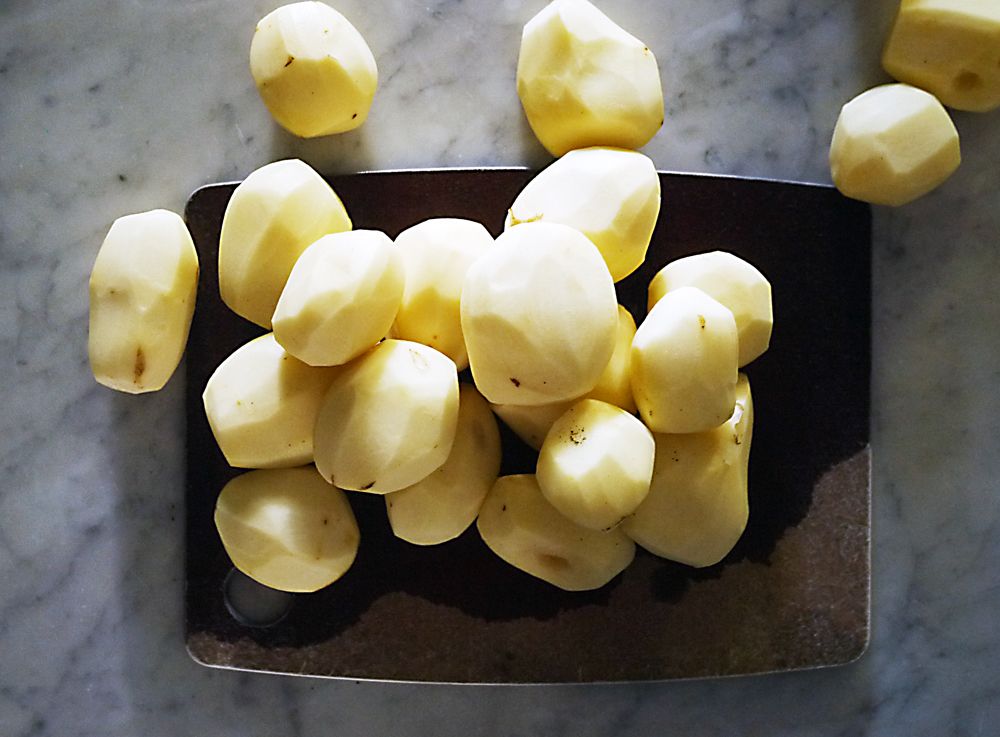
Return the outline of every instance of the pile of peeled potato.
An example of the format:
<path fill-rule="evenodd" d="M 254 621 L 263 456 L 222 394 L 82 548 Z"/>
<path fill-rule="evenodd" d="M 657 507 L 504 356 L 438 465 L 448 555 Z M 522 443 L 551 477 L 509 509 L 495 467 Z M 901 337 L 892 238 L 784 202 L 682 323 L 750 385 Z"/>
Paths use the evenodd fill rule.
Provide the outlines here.
<path fill-rule="evenodd" d="M 482 223 L 433 216 L 392 238 L 378 230 L 353 230 L 349 210 L 325 180 L 303 162 L 289 159 L 262 166 L 237 187 L 226 209 L 219 242 L 219 291 L 229 309 L 269 331 L 239 348 L 217 367 L 203 391 L 205 412 L 219 447 L 232 467 L 251 469 L 222 488 L 214 514 L 220 537 L 236 567 L 263 584 L 288 591 L 313 592 L 342 576 L 353 563 L 361 534 L 347 497 L 353 493 L 381 494 L 395 535 L 417 545 L 443 544 L 475 524 L 484 543 L 505 561 L 564 590 L 602 587 L 630 564 L 637 544 L 656 555 L 697 567 L 718 563 L 740 538 L 748 518 L 747 474 L 754 410 L 744 366 L 768 349 L 772 325 L 770 284 L 754 266 L 723 250 L 697 254 L 666 264 L 649 284 L 649 312 L 639 321 L 617 302 L 615 284 L 643 264 L 660 209 L 659 179 L 652 161 L 639 152 L 663 123 L 663 98 L 657 63 L 650 49 L 585 0 L 555 0 L 525 25 L 517 67 L 517 88 L 528 122 L 539 140 L 557 159 L 528 183 L 507 209 L 503 233 L 495 240 Z M 845 106 L 830 149 L 834 183 L 848 196 L 899 205 L 937 186 L 958 164 L 957 134 L 935 95 L 956 108 L 983 109 L 1000 103 L 996 32 L 1000 19 L 984 2 L 904 0 L 884 60 L 888 70 L 931 91 L 896 84 L 870 91 Z M 90 360 L 98 382 L 136 394 L 162 388 L 180 361 L 194 308 L 199 263 L 189 233 L 177 214 L 156 210 L 117 219 L 98 254 L 91 278 Z M 361 35 L 341 14 L 321 2 L 280 7 L 259 22 L 251 48 L 251 71 L 264 102 L 280 125 L 305 137 L 343 132 L 363 123 L 378 85 L 375 59 Z M 498 477 L 503 452 L 497 417 L 538 453 L 535 474 Z M 473 382 L 458 380 L 467 367 Z"/>

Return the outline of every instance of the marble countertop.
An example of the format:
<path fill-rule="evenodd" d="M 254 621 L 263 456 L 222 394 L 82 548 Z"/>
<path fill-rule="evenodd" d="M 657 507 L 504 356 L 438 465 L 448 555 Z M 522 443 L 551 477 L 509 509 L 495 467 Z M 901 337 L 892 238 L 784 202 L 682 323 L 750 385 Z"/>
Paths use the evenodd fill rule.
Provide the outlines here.
<path fill-rule="evenodd" d="M 116 395 L 93 382 L 86 358 L 87 280 L 99 244 L 114 217 L 159 206 L 181 211 L 188 194 L 203 183 L 239 178 L 268 161 L 297 155 L 327 173 L 398 167 L 544 164 L 548 159 L 524 123 L 512 82 L 520 29 L 542 0 L 340 0 L 335 4 L 361 29 L 377 56 L 382 80 L 371 116 L 361 131 L 304 143 L 276 128 L 258 98 L 246 66 L 253 23 L 276 4 L 259 0 L 52 0 L 7 0 L 0 11 L 0 464 L 0 735 L 498 735 L 988 735 L 1000 724 L 1000 493 L 1000 299 L 1000 114 L 955 114 L 966 161 L 939 191 L 909 207 L 875 210 L 873 420 L 873 633 L 869 652 L 855 664 L 826 670 L 712 681 L 613 686 L 492 688 L 338 682 L 210 670 L 190 660 L 183 644 L 183 385 L 179 376 L 161 393 L 139 397 Z M 660 62 L 668 109 L 666 126 L 645 149 L 660 168 L 827 182 L 826 148 L 840 104 L 884 77 L 877 58 L 896 3 L 886 0 L 715 0 L 603 0 L 602 8 L 649 44 Z"/>

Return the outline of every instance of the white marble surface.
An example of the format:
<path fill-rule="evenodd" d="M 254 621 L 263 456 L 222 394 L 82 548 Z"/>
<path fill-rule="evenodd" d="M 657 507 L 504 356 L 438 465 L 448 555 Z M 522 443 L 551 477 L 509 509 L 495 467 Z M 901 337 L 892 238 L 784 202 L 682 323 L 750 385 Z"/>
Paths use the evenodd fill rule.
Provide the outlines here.
<path fill-rule="evenodd" d="M 543 2 L 508 0 L 336 2 L 367 37 L 379 61 L 382 83 L 370 120 L 359 133 L 302 143 L 277 130 L 257 98 L 245 64 L 254 21 L 276 3 L 234 0 L 8 0 L 0 5 L 0 580 L 0 735 L 563 735 L 994 735 L 1000 724 L 1000 529 L 1000 332 L 1000 114 L 957 115 L 966 163 L 941 190 L 909 208 L 876 211 L 873 398 L 875 463 L 873 640 L 866 657 L 839 669 L 721 681 L 590 687 L 480 688 L 342 683 L 208 670 L 189 660 L 182 642 L 182 381 L 153 396 L 119 396 L 94 384 L 85 361 L 86 279 L 105 229 L 120 214 L 156 207 L 181 208 L 190 190 L 210 181 L 236 178 L 271 160 L 297 154 L 327 172 L 409 166 L 541 164 L 547 159 L 523 122 L 512 84 L 520 26 Z M 604 0 L 602 7 L 651 45 L 660 62 L 669 107 L 667 125 L 646 149 L 661 168 L 827 181 L 826 146 L 840 104 L 882 76 L 876 59 L 895 4 L 889 0 Z"/>

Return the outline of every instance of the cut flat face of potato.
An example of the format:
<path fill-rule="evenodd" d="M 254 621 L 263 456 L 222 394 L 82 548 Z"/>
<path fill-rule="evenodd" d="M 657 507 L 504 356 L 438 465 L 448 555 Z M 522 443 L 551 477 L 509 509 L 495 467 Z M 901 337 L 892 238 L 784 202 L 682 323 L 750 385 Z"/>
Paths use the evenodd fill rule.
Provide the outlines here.
<path fill-rule="evenodd" d="M 424 343 L 443 353 L 454 361 L 459 371 L 468 367 L 468 358 L 461 326 L 460 309 L 461 292 L 469 267 L 493 245 L 493 238 L 481 223 L 457 218 L 437 218 L 424 221 L 405 230 L 397 236 L 395 244 L 404 265 L 405 277 L 405 290 L 393 330 L 393 337 Z"/>
<path fill-rule="evenodd" d="M 656 58 L 645 44 L 624 30 L 587 0 L 554 0 L 524 26 L 517 68 L 517 90 L 529 124 L 544 147 L 556 157 L 571 150 L 595 146 L 612 146 L 635 150 L 646 144 L 661 127 L 664 115 L 663 94 Z"/>
<path fill-rule="evenodd" d="M 905 84 L 891 84 L 877 87 L 862 93 L 843 106 L 834 130 L 829 157 L 833 182 L 841 193 L 852 198 L 875 204 L 898 206 L 909 203 L 938 187 L 957 169 L 961 161 L 960 145 L 957 130 L 941 103 L 931 94 Z"/>
<path fill-rule="evenodd" d="M 354 129 L 366 120 L 376 90 L 378 77 L 375 58 L 361 34 L 341 13 L 321 2 L 300 2 L 279 7 L 260 20 L 255 30 L 250 51 L 250 68 L 261 98 L 276 121 L 291 133 L 306 138 L 338 133 Z"/>
<path fill-rule="evenodd" d="M 663 267 L 650 282 L 648 290 L 648 306 L 650 310 L 669 291 L 686 286 L 698 288 L 729 309 L 733 314 L 737 327 L 739 343 L 739 366 L 743 366 L 763 354 L 769 346 L 773 322 L 771 287 L 764 275 L 751 264 L 732 254 L 720 250 L 677 259 Z"/>
<path fill-rule="evenodd" d="M 313 461 L 313 428 L 320 403 L 339 369 L 308 366 L 287 353 L 269 333 L 245 344 L 228 357 L 212 374 L 203 393 L 203 402 L 208 420 L 218 445 L 231 466 L 245 468 L 270 468 L 299 466 Z"/>
<path fill-rule="evenodd" d="M 632 345 L 631 378 L 633 393 L 641 418 L 652 431 L 662 433 L 691 433 L 704 431 L 722 424 L 733 414 L 738 368 L 738 337 L 735 320 L 730 310 L 697 288 L 683 287 L 669 292 L 655 305 L 637 331 Z"/>
<path fill-rule="evenodd" d="M 175 371 L 185 348 L 195 305 L 199 267 L 197 254 L 187 227 L 178 215 L 165 209 L 119 217 L 112 225 L 98 253 L 89 281 L 90 302 L 88 352 L 92 371 L 97 382 L 116 390 L 133 394 L 155 391 L 163 387 Z"/>
<path fill-rule="evenodd" d="M 579 397 L 594 388 L 613 353 L 618 320 L 615 287 L 597 248 L 579 231 L 561 224 L 537 222 L 524 224 L 502 233 L 490 250 L 469 268 L 461 299 L 461 321 L 472 372 L 478 389 L 491 403 L 525 405 L 546 404 Z"/>
<path fill-rule="evenodd" d="M 459 409 L 459 387 L 454 362 L 428 346 L 408 341 L 387 339 L 345 367 L 330 386 L 316 420 L 314 438 L 316 466 L 323 477 L 340 488 L 382 494 L 409 487 L 425 478 L 444 463 L 450 454 L 455 436 Z"/>
<path fill-rule="evenodd" d="M 223 489 L 216 503 L 214 518 L 223 546 L 236 568 L 263 585 L 289 592 L 311 593 L 336 581 L 350 568 L 358 550 L 360 535 L 353 512 L 344 493 L 324 481 L 312 466 L 298 468 L 252 471 L 234 478 Z"/>
<path fill-rule="evenodd" d="M 581 527 L 558 512 L 543 496 L 534 475 L 516 475 L 499 477 L 483 503 L 477 522 L 478 531 L 488 547 L 501 558 L 518 569 L 567 591 L 596 590 L 609 582 L 629 565 L 635 556 L 634 542 L 618 529 L 602 532 Z"/>
<path fill-rule="evenodd" d="M 467 529 L 475 519 L 486 495 L 498 477 L 501 460 L 501 443 L 496 421 L 486 401 L 471 385 L 461 384 L 460 390 L 458 420 L 454 443 L 447 459 L 442 466 L 414 485 L 386 495 L 387 514 L 394 534 L 405 541 L 419 545 L 435 545 L 455 538 Z"/>
<path fill-rule="evenodd" d="M 654 460 L 654 442 L 652 434 L 636 417 L 617 407 L 597 400 L 585 399 L 575 404 L 555 422 L 549 431 L 539 453 L 536 476 L 543 495 L 558 511 L 577 524 L 592 530 L 611 530 L 636 509 L 648 493 Z"/>
<path fill-rule="evenodd" d="M 1000 4 L 992 0 L 902 0 L 882 58 L 883 67 L 894 78 L 925 90 L 935 96 L 944 104 L 955 109 L 981 112 L 1000 107 Z"/>
<path fill-rule="evenodd" d="M 706 432 L 690 434 L 656 434 L 656 459 L 649 493 L 632 516 L 622 522 L 621 529 L 646 550 L 656 555 L 696 567 L 710 566 L 718 562 L 733 548 L 745 529 L 748 517 L 747 475 L 753 424 L 753 405 L 747 377 L 741 374 L 736 394 L 736 408 L 731 418 L 722 426 Z"/>
<path fill-rule="evenodd" d="M 597 246 L 616 282 L 629 275 L 643 263 L 660 209 L 660 183 L 653 161 L 639 152 L 612 148 L 589 148 L 569 152 L 541 172 L 525 186 L 509 209 L 505 230 L 521 223 L 538 221 L 562 223 L 578 229 Z"/>
<path fill-rule="evenodd" d="M 381 231 L 355 230 L 322 237 L 306 249 L 296 262 L 279 299 L 272 321 L 275 339 L 290 353 L 304 362 L 315 366 L 344 364 L 371 348 L 388 333 L 401 302 L 404 285 L 404 271 L 399 255 L 391 240 Z"/>
<path fill-rule="evenodd" d="M 352 224 L 338 196 L 319 174 L 302 161 L 293 159 L 271 163 L 253 172 L 234 191 L 224 214 L 219 243 L 219 285 L 221 297 L 228 307 L 241 316 L 268 329 L 280 295 L 295 262 L 306 248 L 324 235 L 351 230 Z"/>

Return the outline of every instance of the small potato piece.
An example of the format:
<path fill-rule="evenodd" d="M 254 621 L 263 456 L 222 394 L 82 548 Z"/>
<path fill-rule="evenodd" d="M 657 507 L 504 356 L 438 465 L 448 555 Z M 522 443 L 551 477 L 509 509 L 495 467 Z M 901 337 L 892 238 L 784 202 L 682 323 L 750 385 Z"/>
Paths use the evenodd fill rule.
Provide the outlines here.
<path fill-rule="evenodd" d="M 408 341 L 387 339 L 345 367 L 329 387 L 316 420 L 314 439 L 316 464 L 321 476 L 341 488 L 383 494 L 409 487 L 425 478 L 444 463 L 450 454 L 455 436 L 459 407 L 459 387 L 454 362 L 428 346 Z"/>
<path fill-rule="evenodd" d="M 477 520 L 477 528 L 486 545 L 496 554 L 514 567 L 564 590 L 576 591 L 597 589 L 609 582 L 629 565 L 634 558 L 635 548 L 633 541 L 618 529 L 605 532 L 590 530 L 574 523 L 558 512 L 543 496 L 534 475 L 512 475 L 498 478 L 485 500 Z"/>
<path fill-rule="evenodd" d="M 393 332 L 396 337 L 426 344 L 443 353 L 454 361 L 459 371 L 468 367 L 468 357 L 461 328 L 460 303 L 462 289 L 469 267 L 493 245 L 493 238 L 481 223 L 457 218 L 437 218 L 424 221 L 401 232 L 395 242 L 403 263 L 405 272 L 405 289 Z"/>
<path fill-rule="evenodd" d="M 696 567 L 710 566 L 720 561 L 734 546 L 744 531 L 748 517 L 747 475 L 753 424 L 753 405 L 748 379 L 741 373 L 736 392 L 736 408 L 731 418 L 721 426 L 705 432 L 690 434 L 655 434 L 656 458 L 649 494 L 631 517 L 622 522 L 621 529 L 640 545 L 653 554 Z"/>
<path fill-rule="evenodd" d="M 219 365 L 210 378 L 203 393 L 203 402 L 208 420 L 218 445 L 231 466 L 245 468 L 274 468 L 304 465 L 313 461 L 313 427 L 321 401 L 337 372 L 336 368 L 312 367 L 299 361 L 285 351 L 269 333 L 244 344 Z"/>
<path fill-rule="evenodd" d="M 655 305 L 637 331 L 632 345 L 631 376 L 632 390 L 642 419 L 653 432 L 689 433 L 704 431 L 722 424 L 733 414 L 738 367 L 738 334 L 732 312 L 697 288 L 683 287 L 668 293 Z"/>
<path fill-rule="evenodd" d="M 982 112 L 1000 107 L 1000 4 L 993 0 L 902 0 L 882 58 L 883 67 L 894 78 L 925 90 L 938 98 L 944 105 L 961 110 Z"/>
<path fill-rule="evenodd" d="M 648 493 L 654 462 L 654 438 L 643 423 L 627 412 L 610 404 L 592 399 L 584 399 L 574 405 L 555 422 L 548 433 L 539 453 L 536 476 L 543 495 L 556 509 L 578 525 L 595 530 L 611 530 L 636 509 Z"/>
<path fill-rule="evenodd" d="M 905 84 L 890 84 L 873 88 L 854 98 L 843 106 L 834 130 L 829 156 L 833 182 L 840 192 L 849 197 L 875 204 L 894 206 L 904 205 L 928 193 L 944 182 L 961 164 L 959 135 L 943 106 L 933 95 Z"/>
<path fill-rule="evenodd" d="M 257 23 L 250 50 L 250 68 L 261 98 L 276 121 L 291 133 L 307 138 L 344 132 L 358 127 L 366 120 L 377 86 L 378 76 L 375 58 L 361 34 L 340 12 L 321 2 L 299 2 L 277 8 Z"/>
<path fill-rule="evenodd" d="M 714 251 L 681 258 L 669 263 L 658 272 L 648 286 L 648 310 L 652 308 L 667 292 L 685 286 L 696 287 L 726 307 L 734 314 L 739 338 L 739 366 L 744 366 L 764 353 L 769 345 L 773 322 L 771 287 L 764 275 L 751 264 L 730 253 Z"/>
<path fill-rule="evenodd" d="M 301 160 L 292 159 L 271 163 L 254 171 L 236 188 L 225 210 L 219 242 L 219 287 L 222 300 L 237 314 L 268 329 L 280 295 L 295 262 L 306 248 L 324 235 L 351 230 L 352 224 L 338 196 L 319 174 Z"/>
<path fill-rule="evenodd" d="M 521 225 L 501 234 L 492 248 L 469 268 L 461 299 L 461 322 L 473 376 L 481 393 L 492 403 L 526 405 L 546 404 L 578 397 L 594 388 L 613 353 L 618 320 L 614 284 L 596 246 L 580 232 L 566 225 L 538 222 Z"/>
<path fill-rule="evenodd" d="M 643 263 L 660 209 L 660 181 L 653 162 L 640 152 L 609 148 L 588 148 L 568 152 L 532 179 L 519 194 L 508 212 L 505 230 L 525 222 L 541 221 L 561 223 L 576 228 L 593 241 L 598 248 L 616 282 L 631 274 Z"/>
<path fill-rule="evenodd" d="M 387 514 L 394 534 L 405 541 L 419 545 L 435 545 L 455 538 L 467 529 L 475 519 L 486 495 L 498 477 L 501 461 L 501 443 L 496 421 L 484 398 L 470 384 L 461 384 L 457 427 L 451 452 L 442 466 L 414 485 L 386 495 Z"/>
<path fill-rule="evenodd" d="M 391 240 L 383 232 L 371 230 L 355 230 L 322 237 L 306 249 L 295 263 L 277 305 L 272 321 L 275 338 L 291 355 L 312 366 L 328 366 L 344 364 L 368 350 L 387 334 L 394 320 L 402 298 L 404 286 L 403 265 Z"/>
<path fill-rule="evenodd" d="M 312 593 L 336 581 L 351 567 L 358 550 L 360 535 L 354 514 L 343 491 L 327 484 L 312 466 L 296 468 L 252 471 L 236 477 L 226 484 L 217 500 L 214 517 L 216 526 L 224 547 L 236 568 L 260 583 L 280 591 Z"/>
<path fill-rule="evenodd" d="M 198 256 L 184 221 L 174 212 L 159 209 L 118 218 L 112 225 L 98 253 L 89 281 L 90 302 L 88 352 L 92 371 L 97 382 L 116 390 L 135 394 L 159 390 L 166 384 L 178 365 L 185 348 L 195 305 L 199 269 Z"/>
<path fill-rule="evenodd" d="M 656 58 L 645 44 L 625 31 L 587 0 L 554 0 L 525 25 L 517 64 L 517 90 L 529 123 L 542 145 L 556 157 L 571 150 L 593 146 L 613 146 L 636 150 L 646 144 L 661 127 L 664 115 L 663 94 Z"/>

